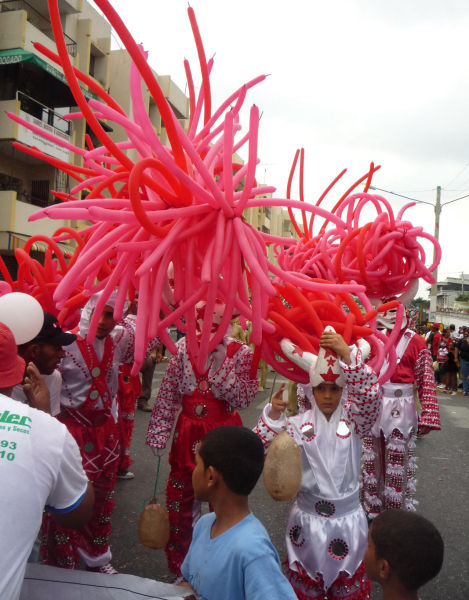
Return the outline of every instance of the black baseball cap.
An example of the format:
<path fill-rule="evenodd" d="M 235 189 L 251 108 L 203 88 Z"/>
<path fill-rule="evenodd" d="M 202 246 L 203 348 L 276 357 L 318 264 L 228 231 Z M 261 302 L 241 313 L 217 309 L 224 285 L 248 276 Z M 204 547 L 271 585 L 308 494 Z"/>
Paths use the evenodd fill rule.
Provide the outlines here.
<path fill-rule="evenodd" d="M 56 317 L 48 312 L 44 312 L 44 323 L 39 333 L 29 344 L 41 342 L 51 344 L 55 346 L 67 346 L 73 343 L 76 339 L 76 335 L 74 334 L 63 331 Z"/>

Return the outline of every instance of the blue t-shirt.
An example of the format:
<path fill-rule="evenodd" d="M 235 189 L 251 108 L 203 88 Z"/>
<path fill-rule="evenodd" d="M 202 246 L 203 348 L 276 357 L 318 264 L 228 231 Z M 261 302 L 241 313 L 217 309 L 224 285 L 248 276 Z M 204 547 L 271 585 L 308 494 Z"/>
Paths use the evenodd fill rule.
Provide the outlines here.
<path fill-rule="evenodd" d="M 294 591 L 281 571 L 279 557 L 269 538 L 267 531 L 254 515 L 250 514 L 230 529 L 214 539 L 210 538 L 211 529 L 216 517 L 215 513 L 209 513 L 201 518 L 196 524 L 188 553 L 181 568 L 182 575 L 191 585 L 202 600 L 297 600 Z"/>

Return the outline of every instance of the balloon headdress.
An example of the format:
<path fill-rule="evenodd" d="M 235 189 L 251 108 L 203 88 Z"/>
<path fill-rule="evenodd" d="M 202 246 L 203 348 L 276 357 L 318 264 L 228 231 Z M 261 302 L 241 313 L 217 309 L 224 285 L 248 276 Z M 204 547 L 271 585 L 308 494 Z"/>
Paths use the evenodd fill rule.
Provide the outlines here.
<path fill-rule="evenodd" d="M 334 287 L 323 280 L 323 291 L 315 293 L 302 289 L 298 289 L 290 284 L 276 284 L 277 296 L 269 301 L 268 319 L 276 326 L 273 334 L 265 333 L 261 349 L 261 354 L 265 361 L 274 366 L 277 372 L 298 383 L 308 383 L 311 364 L 320 353 L 319 339 L 327 326 L 332 327 L 336 333 L 340 333 L 348 345 L 363 345 L 362 352 L 365 348 L 362 339 L 367 341 L 370 366 L 379 374 L 386 358 L 387 367 L 380 377 L 380 382 L 385 381 L 395 364 L 395 351 L 393 345 L 399 334 L 399 328 L 394 327 L 389 337 L 377 330 L 376 321 L 378 314 L 397 307 L 397 313 L 400 319 L 403 313 L 403 307 L 396 300 L 373 308 L 365 293 L 356 298 L 346 294 L 334 293 Z"/>
<path fill-rule="evenodd" d="M 249 90 L 266 78 L 262 75 L 244 84 L 213 111 L 210 80 L 213 58 L 207 61 L 193 10 L 190 6 L 188 12 L 198 54 L 202 83 L 197 96 L 189 63 L 185 61 L 190 103 L 190 118 L 186 132 L 173 112 L 148 64 L 145 52 L 136 43 L 108 0 L 95 0 L 122 40 L 132 59 L 130 74 L 131 118 L 98 83 L 71 64 L 64 39 L 57 0 L 48 0 L 52 28 L 57 47 L 57 54 L 39 43 L 35 48 L 62 68 L 79 109 L 67 118 L 84 118 L 101 143 L 95 148 L 88 136 L 86 149 L 71 144 L 10 113 L 10 118 L 75 154 L 78 159 L 75 163 L 66 163 L 25 145 L 14 143 L 16 148 L 46 161 L 68 174 L 76 183 L 70 194 L 54 193 L 63 203 L 39 210 L 31 218 L 81 219 L 91 223 L 83 232 L 87 242 L 54 290 L 53 300 L 60 312 L 78 291 L 88 296 L 101 290 L 105 299 L 117 288 L 115 316 L 121 316 L 130 289 L 139 292 L 135 340 L 135 370 L 142 363 L 149 339 L 158 335 L 171 352 L 175 352 L 174 343 L 165 330 L 172 324 L 182 330 L 186 322 L 188 348 L 201 370 L 208 354 L 219 344 L 235 310 L 252 323 L 252 343 L 261 345 L 263 332 L 274 333 L 274 326 L 267 319 L 268 298 L 275 295 L 272 276 L 310 290 L 319 290 L 324 286 L 272 264 L 267 258 L 266 243 L 290 241 L 262 234 L 244 220 L 243 211 L 249 207 L 274 206 L 303 207 L 308 211 L 326 218 L 338 227 L 346 227 L 341 219 L 318 206 L 305 206 L 301 201 L 269 198 L 276 189 L 256 182 L 259 108 L 251 106 L 247 132 L 241 133 L 240 112 Z M 142 82 L 147 86 L 160 112 L 169 139 L 169 148 L 162 145 L 147 114 Z M 124 128 L 128 140 L 115 144 L 100 124 L 103 119 Z M 202 300 L 207 303 L 200 339 L 196 333 L 195 305 Z M 226 310 L 217 331 L 211 332 L 216 301 L 226 303 Z M 363 288 L 358 284 L 341 283 L 334 286 L 334 292 L 359 293 Z M 90 88 L 99 99 L 87 102 L 80 88 L 79 80 Z M 171 307 L 166 293 L 169 264 L 173 266 Z M 232 159 L 243 146 L 249 157 L 244 165 Z M 125 153 L 135 149 L 136 162 Z M 84 189 L 88 192 L 86 199 L 78 199 Z"/>
<path fill-rule="evenodd" d="M 285 337 L 280 343 L 284 355 L 309 374 L 309 382 L 313 388 L 323 384 L 335 384 L 341 387 L 345 387 L 345 381 L 338 357 L 332 350 L 320 347 L 317 355 L 303 350 Z M 363 338 L 357 339 L 357 345 L 361 352 L 362 356 L 362 361 L 368 359 L 371 349 L 369 344 Z M 335 333 L 335 329 L 329 325 L 324 328 L 324 332 L 331 332 Z"/>

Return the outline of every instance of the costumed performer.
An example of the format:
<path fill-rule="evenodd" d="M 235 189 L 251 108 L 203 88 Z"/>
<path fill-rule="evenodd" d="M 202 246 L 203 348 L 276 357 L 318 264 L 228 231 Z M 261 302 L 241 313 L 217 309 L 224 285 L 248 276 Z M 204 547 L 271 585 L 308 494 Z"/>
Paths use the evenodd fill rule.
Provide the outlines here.
<path fill-rule="evenodd" d="M 0 322 L 0 410 L 3 422 L 2 431 L 0 481 L 2 492 L 0 500 L 0 567 L 2 575 L 0 582 L 0 597 L 6 600 L 19 600 L 27 561 L 40 527 L 45 505 L 63 525 L 70 528 L 82 526 L 91 516 L 93 501 L 93 487 L 89 482 L 83 469 L 77 445 L 65 427 L 47 413 L 10 398 L 12 389 L 23 380 L 31 404 L 37 406 L 36 394 L 43 395 L 48 392 L 36 366 L 32 363 L 26 366 L 24 360 L 18 356 L 15 338 L 7 326 Z M 6 422 L 17 425 L 6 427 Z"/>
<path fill-rule="evenodd" d="M 255 430 L 267 448 L 276 435 L 285 430 L 300 447 L 302 462 L 302 477 L 300 489 L 289 515 L 286 534 L 287 558 L 287 576 L 300 600 L 311 598 L 361 600 L 370 598 L 370 583 L 366 576 L 362 561 L 367 543 L 368 528 L 366 516 L 360 503 L 359 491 L 361 454 L 361 437 L 369 432 L 378 415 L 381 393 L 376 373 L 364 362 L 369 352 L 369 345 L 362 339 L 350 348 L 331 326 L 326 326 L 319 340 L 320 346 L 318 356 L 304 351 L 285 338 L 280 343 L 283 354 L 309 373 L 313 394 L 312 407 L 295 416 L 286 418 L 284 413 L 288 403 L 282 400 L 283 385 L 263 411 Z"/>
<path fill-rule="evenodd" d="M 117 479 L 129 480 L 134 478 L 134 473 L 128 470 L 133 461 L 130 456 L 130 448 L 135 419 L 135 413 L 137 400 L 142 392 L 142 386 L 139 373 L 135 375 L 131 375 L 132 365 L 131 361 L 119 365 L 118 391 L 117 395 L 118 407 L 118 422 L 120 434 L 120 458 L 117 473 Z M 136 300 L 131 303 L 127 314 L 118 326 L 116 326 L 116 330 L 123 328 L 127 329 L 131 338 L 135 336 L 136 326 Z M 159 342 L 156 347 L 144 361 L 150 360 L 153 362 L 153 357 L 157 356 L 161 357 L 161 350 L 162 346 Z M 158 342 L 156 338 L 152 342 L 152 347 Z M 161 361 L 156 359 L 154 364 Z"/>
<path fill-rule="evenodd" d="M 80 558 L 89 570 L 110 574 L 118 573 L 110 563 L 112 556 L 110 548 L 111 521 L 114 504 L 113 499 L 115 480 L 120 458 L 117 397 L 118 381 L 118 368 L 121 363 L 131 363 L 134 359 L 134 337 L 130 330 L 121 327 L 117 328 L 113 315 L 117 294 L 115 290 L 108 299 L 100 317 L 95 339 L 91 345 L 85 339 L 89 330 L 91 318 L 101 293 L 93 295 L 83 309 L 79 324 L 79 335 L 74 343 L 66 347 L 60 367 L 63 382 L 61 392 L 61 413 L 58 418 L 65 424 L 77 442 L 82 456 L 84 468 L 95 489 L 95 501 L 92 518 L 86 527 L 72 533 L 49 521 L 42 549 L 45 564 L 66 568 L 75 568 Z"/>
<path fill-rule="evenodd" d="M 178 411 L 182 409 L 177 421 L 169 458 L 171 469 L 167 483 L 166 500 L 170 521 L 170 539 L 165 549 L 170 570 L 178 575 L 192 538 L 193 526 L 200 516 L 200 503 L 194 499 L 192 483 L 192 472 L 195 466 L 195 452 L 198 444 L 206 432 L 222 425 L 243 425 L 237 410 L 247 408 L 258 390 L 257 376 L 251 373 L 253 354 L 248 346 L 230 337 L 228 330 L 221 342 L 207 358 L 206 369 L 202 374 L 197 372 L 195 358 L 189 355 L 185 336 L 176 343 L 177 352 L 171 359 L 161 384 L 153 409 L 149 424 L 146 441 L 157 457 L 162 455 L 170 436 Z M 216 303 L 212 331 L 216 330 L 222 319 L 225 305 Z M 197 321 L 200 328 L 203 321 L 204 307 L 201 302 L 197 309 Z"/>
<path fill-rule="evenodd" d="M 383 393 L 382 409 L 370 435 L 363 439 L 362 502 L 370 520 L 386 508 L 410 510 L 415 510 L 416 474 L 417 464 L 415 455 L 416 435 L 425 435 L 434 430 L 440 430 L 440 419 L 432 357 L 423 339 L 407 326 L 405 310 L 400 333 L 396 343 L 396 353 L 397 365 L 389 380 L 382 385 Z M 396 320 L 396 310 L 392 310 L 377 316 L 377 327 L 387 332 L 393 330 Z M 414 382 L 416 382 L 421 411 L 418 417 L 414 396 Z M 402 295 L 398 300 L 404 304 L 407 298 Z"/>

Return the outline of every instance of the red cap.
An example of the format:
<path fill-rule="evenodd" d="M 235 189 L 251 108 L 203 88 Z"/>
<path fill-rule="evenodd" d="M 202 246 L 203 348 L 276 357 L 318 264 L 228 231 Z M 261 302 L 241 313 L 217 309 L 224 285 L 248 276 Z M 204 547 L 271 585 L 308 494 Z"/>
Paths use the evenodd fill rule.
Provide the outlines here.
<path fill-rule="evenodd" d="M 4 324 L 0 322 L 0 387 L 5 388 L 12 387 L 20 383 L 23 379 L 25 367 L 25 362 L 17 353 L 17 347 L 11 330 Z"/>

